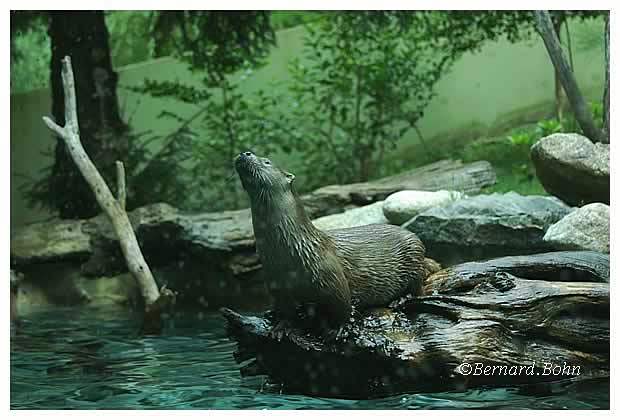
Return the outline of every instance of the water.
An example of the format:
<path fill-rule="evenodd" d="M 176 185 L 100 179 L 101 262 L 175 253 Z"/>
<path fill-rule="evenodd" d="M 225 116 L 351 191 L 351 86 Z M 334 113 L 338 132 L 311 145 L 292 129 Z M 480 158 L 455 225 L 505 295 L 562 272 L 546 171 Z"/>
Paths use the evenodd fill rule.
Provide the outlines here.
<path fill-rule="evenodd" d="M 242 378 L 232 355 L 236 345 L 225 336 L 223 320 L 217 312 L 188 315 L 178 314 L 160 337 L 141 337 L 137 335 L 138 325 L 129 313 L 84 307 L 56 309 L 28 316 L 11 339 L 11 409 L 324 409 L 461 409 L 466 408 L 593 409 L 609 407 L 609 385 L 606 381 L 597 382 L 558 384 L 541 391 L 508 388 L 425 394 L 408 394 L 373 400 L 343 400 L 282 394 L 264 385 L 264 377 Z"/>

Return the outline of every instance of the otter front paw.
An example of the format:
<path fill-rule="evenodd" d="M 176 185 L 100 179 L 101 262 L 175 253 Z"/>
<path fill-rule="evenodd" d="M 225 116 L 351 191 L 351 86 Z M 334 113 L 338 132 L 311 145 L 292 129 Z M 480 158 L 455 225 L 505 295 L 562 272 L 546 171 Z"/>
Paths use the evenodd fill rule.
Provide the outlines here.
<path fill-rule="evenodd" d="M 334 343 L 343 342 L 353 336 L 352 322 L 348 322 L 338 328 L 325 330 L 323 334 L 323 337 L 326 343 Z"/>
<path fill-rule="evenodd" d="M 290 335 L 293 328 L 290 322 L 286 320 L 281 320 L 271 328 L 268 334 L 269 337 L 278 341 L 280 341 L 286 336 Z"/>

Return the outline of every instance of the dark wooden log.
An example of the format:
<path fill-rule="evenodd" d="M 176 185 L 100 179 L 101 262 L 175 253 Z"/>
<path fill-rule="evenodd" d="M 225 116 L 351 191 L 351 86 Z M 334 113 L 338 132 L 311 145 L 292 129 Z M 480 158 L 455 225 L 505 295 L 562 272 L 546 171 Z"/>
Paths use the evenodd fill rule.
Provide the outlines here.
<path fill-rule="evenodd" d="M 155 204 L 139 208 L 129 213 L 130 220 L 149 266 L 158 267 L 186 258 L 193 258 L 225 275 L 237 276 L 255 272 L 261 266 L 255 251 L 253 233 L 249 209 L 209 213 L 188 214 L 166 204 Z M 11 237 L 11 265 L 17 267 L 33 264 L 64 261 L 74 261 L 82 265 L 83 274 L 92 276 L 111 275 L 126 271 L 126 267 L 119 250 L 117 239 L 108 220 L 103 215 L 87 220 L 55 221 L 32 224 L 16 231 Z M 402 189 L 420 189 L 424 190 L 457 189 L 473 193 L 495 182 L 495 173 L 488 162 L 477 162 L 463 165 L 460 161 L 441 161 L 394 176 L 367 183 L 327 186 L 301 197 L 312 218 L 340 212 L 346 209 L 384 199 L 387 195 Z"/>
<path fill-rule="evenodd" d="M 297 328 L 280 342 L 268 335 L 273 319 L 270 313 L 263 316 L 243 316 L 227 308 L 221 311 L 227 321 L 229 334 L 239 344 L 235 356 L 244 375 L 266 374 L 272 384 L 281 384 L 286 391 L 312 395 L 345 398 L 370 398 L 401 393 L 459 390 L 469 387 L 500 386 L 607 378 L 609 374 L 609 256 L 594 252 L 560 252 L 519 257 L 512 257 L 459 265 L 436 273 L 427 280 L 425 297 L 404 297 L 387 308 L 365 312 L 355 319 L 348 338 L 341 342 L 327 343 L 313 333 Z M 563 276 L 564 269 L 572 273 L 570 277 Z"/>
<path fill-rule="evenodd" d="M 468 290 L 479 283 L 481 276 L 507 275 L 527 279 L 534 279 L 567 282 L 575 281 L 598 282 L 609 283 L 609 254 L 590 251 L 567 251 L 565 252 L 553 252 L 522 256 L 514 256 L 498 258 L 480 262 L 467 262 L 444 270 L 428 279 L 425 285 L 426 290 L 425 294 L 450 292 L 454 293 L 461 290 Z"/>

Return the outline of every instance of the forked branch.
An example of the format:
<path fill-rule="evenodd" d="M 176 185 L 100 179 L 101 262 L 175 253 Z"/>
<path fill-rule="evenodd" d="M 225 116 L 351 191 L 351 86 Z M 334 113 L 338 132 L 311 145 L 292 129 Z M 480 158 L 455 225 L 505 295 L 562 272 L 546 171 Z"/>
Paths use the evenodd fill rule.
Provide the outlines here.
<path fill-rule="evenodd" d="M 156 332 L 159 328 L 161 311 L 174 301 L 174 293 L 164 287 L 159 291 L 150 269 L 143 256 L 136 237 L 125 209 L 125 190 L 124 169 L 121 162 L 117 162 L 118 188 L 118 201 L 113 195 L 108 186 L 85 151 L 80 140 L 74 79 L 70 57 L 66 56 L 62 61 L 62 77 L 64 90 L 65 110 L 65 126 L 61 127 L 48 117 L 43 117 L 45 124 L 63 140 L 72 159 L 94 193 L 97 201 L 108 217 L 112 224 L 118 239 L 129 270 L 139 285 L 145 304 L 145 331 L 150 332 Z"/>

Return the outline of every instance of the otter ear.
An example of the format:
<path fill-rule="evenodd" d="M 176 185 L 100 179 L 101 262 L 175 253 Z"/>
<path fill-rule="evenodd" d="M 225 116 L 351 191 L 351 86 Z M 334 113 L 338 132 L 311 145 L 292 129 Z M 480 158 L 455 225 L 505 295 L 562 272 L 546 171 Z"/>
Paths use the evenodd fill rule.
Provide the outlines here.
<path fill-rule="evenodd" d="M 287 179 L 289 184 L 291 185 L 295 178 L 295 175 L 291 173 L 287 172 L 285 172 L 285 175 Z"/>

